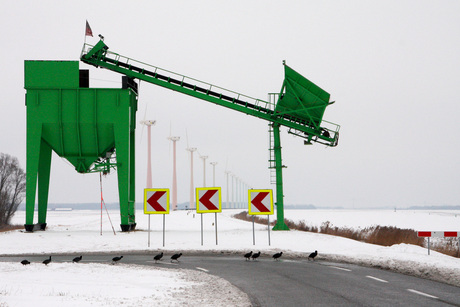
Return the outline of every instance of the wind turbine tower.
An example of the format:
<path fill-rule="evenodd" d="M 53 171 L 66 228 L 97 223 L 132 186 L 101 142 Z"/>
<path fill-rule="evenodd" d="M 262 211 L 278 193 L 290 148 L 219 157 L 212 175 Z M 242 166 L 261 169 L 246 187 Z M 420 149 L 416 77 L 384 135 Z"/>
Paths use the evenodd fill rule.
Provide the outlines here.
<path fill-rule="evenodd" d="M 217 162 L 210 162 L 210 163 L 213 167 L 213 187 L 216 187 L 215 180 L 215 166 L 219 163 Z"/>
<path fill-rule="evenodd" d="M 140 121 L 141 124 L 147 126 L 148 148 L 147 167 L 147 175 L 146 188 L 152 188 L 152 176 L 151 157 L 151 126 L 152 126 L 156 124 L 156 120 L 142 120 L 144 121 Z"/>
<path fill-rule="evenodd" d="M 203 159 L 203 187 L 206 187 L 206 158 L 207 160 L 208 156 L 200 156 L 201 159 Z"/>
<path fill-rule="evenodd" d="M 190 189 L 190 209 L 195 209 L 194 196 L 194 191 L 193 172 L 193 153 L 198 149 L 194 147 L 190 147 L 186 149 L 186 150 L 190 151 L 191 155 L 191 160 L 190 158 L 191 164 L 191 170 Z"/>
<path fill-rule="evenodd" d="M 229 201 L 229 176 L 231 173 L 231 172 L 227 170 L 225 171 L 226 177 L 226 186 L 227 184 L 226 193 L 226 208 L 229 209 L 231 208 Z"/>
<path fill-rule="evenodd" d="M 180 137 L 176 136 L 171 136 L 167 139 L 173 142 L 173 176 L 172 195 L 172 210 L 176 210 L 177 208 L 177 187 L 176 168 L 176 142 L 180 140 Z"/>

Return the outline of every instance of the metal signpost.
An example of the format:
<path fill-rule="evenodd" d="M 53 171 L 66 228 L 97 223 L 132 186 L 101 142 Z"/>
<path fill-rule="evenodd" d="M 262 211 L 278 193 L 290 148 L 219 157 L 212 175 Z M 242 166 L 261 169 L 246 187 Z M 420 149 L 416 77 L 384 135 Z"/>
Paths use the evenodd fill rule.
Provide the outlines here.
<path fill-rule="evenodd" d="M 418 237 L 422 237 L 427 238 L 428 242 L 427 247 L 428 251 L 428 255 L 430 255 L 430 238 L 432 237 L 445 238 L 458 238 L 459 240 L 459 255 L 460 253 L 460 232 L 454 231 L 418 231 L 417 234 Z"/>
<path fill-rule="evenodd" d="M 150 247 L 150 214 L 163 214 L 163 248 L 165 245 L 165 214 L 169 214 L 169 210 L 170 206 L 169 201 L 170 197 L 169 193 L 169 189 L 148 188 L 144 190 L 144 214 L 148 214 L 148 247 Z"/>
<path fill-rule="evenodd" d="M 214 187 L 212 188 L 196 188 L 196 212 L 201 214 L 201 245 L 203 245 L 203 213 L 215 213 L 215 225 L 216 245 L 218 245 L 217 222 L 217 213 L 222 212 L 221 201 L 221 187 Z"/>
<path fill-rule="evenodd" d="M 269 216 L 274 213 L 273 206 L 273 191 L 270 189 L 262 189 L 264 190 L 256 189 L 248 190 L 248 207 L 249 215 L 253 215 L 253 245 L 255 245 L 255 236 L 254 215 L 267 215 L 268 221 L 268 238 L 269 246 L 271 245 L 270 238 L 270 221 Z"/>

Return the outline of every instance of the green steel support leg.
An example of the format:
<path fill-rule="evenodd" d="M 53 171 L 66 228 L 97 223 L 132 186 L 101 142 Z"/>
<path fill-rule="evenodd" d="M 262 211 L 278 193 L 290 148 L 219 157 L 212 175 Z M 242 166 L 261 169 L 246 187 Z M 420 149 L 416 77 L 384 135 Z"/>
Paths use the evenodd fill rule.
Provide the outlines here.
<path fill-rule="evenodd" d="M 129 128 L 128 124 L 117 123 L 114 126 L 116 152 L 117 166 L 120 212 L 121 224 L 120 226 L 122 231 L 130 231 L 131 229 L 129 203 L 130 181 L 131 180 L 130 173 L 130 169 L 131 165 L 130 160 L 130 151 Z"/>
<path fill-rule="evenodd" d="M 40 148 L 40 154 L 38 170 L 38 223 L 42 225 L 41 227 L 43 231 L 46 226 L 47 206 L 48 202 L 49 184 L 51 163 L 51 159 L 52 151 L 48 144 L 45 143 L 42 138 Z"/>
<path fill-rule="evenodd" d="M 273 124 L 274 144 L 275 159 L 276 179 L 276 197 L 277 197 L 276 201 L 277 221 L 272 230 L 289 230 L 288 226 L 284 223 L 284 198 L 283 191 L 282 168 L 283 168 L 282 163 L 281 151 L 280 132 L 280 125 L 276 123 Z"/>
<path fill-rule="evenodd" d="M 134 228 L 136 224 L 135 221 L 135 157 L 135 131 L 133 130 L 130 134 L 130 163 L 129 186 L 129 222 Z M 134 121 L 135 123 L 135 118 Z"/>
<path fill-rule="evenodd" d="M 32 124 L 28 118 L 27 131 L 27 149 L 26 180 L 26 216 L 25 227 L 26 231 L 33 231 L 34 225 L 34 219 L 35 203 L 37 184 L 37 178 L 39 166 L 40 150 L 42 127 L 41 123 L 36 124 Z"/>

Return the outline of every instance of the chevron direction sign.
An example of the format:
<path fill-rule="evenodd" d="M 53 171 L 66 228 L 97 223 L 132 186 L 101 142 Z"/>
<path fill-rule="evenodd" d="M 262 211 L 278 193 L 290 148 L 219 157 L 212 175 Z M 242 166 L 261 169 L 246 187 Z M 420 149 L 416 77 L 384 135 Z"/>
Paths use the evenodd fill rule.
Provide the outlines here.
<path fill-rule="evenodd" d="M 221 187 L 213 187 L 211 188 L 207 187 L 205 188 L 196 188 L 196 213 L 213 213 L 222 211 L 221 202 Z"/>
<path fill-rule="evenodd" d="M 147 188 L 149 189 L 144 189 L 144 214 L 169 214 L 169 189 Z"/>
<path fill-rule="evenodd" d="M 273 204 L 273 193 L 271 189 L 261 190 L 257 190 L 253 189 L 248 191 L 248 207 L 249 215 L 271 215 L 274 213 Z"/>

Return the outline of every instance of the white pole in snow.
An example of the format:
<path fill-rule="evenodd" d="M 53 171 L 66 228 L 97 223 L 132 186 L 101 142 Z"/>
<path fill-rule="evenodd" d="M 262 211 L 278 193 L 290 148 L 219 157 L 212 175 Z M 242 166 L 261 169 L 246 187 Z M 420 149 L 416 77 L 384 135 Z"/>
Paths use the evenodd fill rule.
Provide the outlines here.
<path fill-rule="evenodd" d="M 268 219 L 268 240 L 269 246 L 271 245 L 270 238 L 270 219 L 269 217 L 271 216 L 267 215 Z"/>
<path fill-rule="evenodd" d="M 254 218 L 254 214 L 252 217 L 253 234 L 253 245 L 255 245 L 255 233 Z"/>

